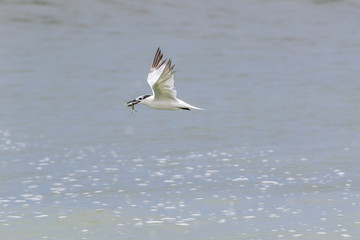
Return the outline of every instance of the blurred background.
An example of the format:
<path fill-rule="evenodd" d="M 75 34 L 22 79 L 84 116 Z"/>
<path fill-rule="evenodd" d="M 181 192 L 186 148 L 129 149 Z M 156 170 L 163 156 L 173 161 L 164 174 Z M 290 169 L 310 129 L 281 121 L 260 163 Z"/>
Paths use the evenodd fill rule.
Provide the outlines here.
<path fill-rule="evenodd" d="M 355 239 L 360 233 L 359 203 L 360 193 L 359 135 L 360 131 L 360 35 L 359 2 L 354 0 L 275 0 L 177 1 L 161 0 L 133 1 L 111 0 L 1 0 L 0 5 L 0 193 L 0 235 L 5 239 L 272 239 Z M 137 105 L 134 112 L 123 104 L 137 96 L 152 93 L 146 79 L 157 47 L 176 64 L 175 84 L 179 98 L 206 111 L 160 111 Z"/>

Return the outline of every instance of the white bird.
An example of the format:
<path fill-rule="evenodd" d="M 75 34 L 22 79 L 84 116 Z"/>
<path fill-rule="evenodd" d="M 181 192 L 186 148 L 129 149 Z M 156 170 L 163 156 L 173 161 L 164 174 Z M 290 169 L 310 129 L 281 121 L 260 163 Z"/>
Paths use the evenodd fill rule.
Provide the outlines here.
<path fill-rule="evenodd" d="M 155 55 L 147 80 L 148 83 L 152 89 L 153 95 L 142 95 L 137 98 L 126 103 L 128 107 L 132 107 L 134 110 L 134 105 L 141 103 L 151 108 L 161 110 L 191 110 L 189 109 L 205 110 L 200 108 L 193 106 L 183 101 L 176 98 L 177 91 L 174 88 L 174 76 L 175 70 L 173 70 L 175 65 L 171 65 L 171 59 L 167 61 L 167 59 L 163 60 L 162 61 L 163 55 L 161 52 L 160 48 L 158 48 Z"/>

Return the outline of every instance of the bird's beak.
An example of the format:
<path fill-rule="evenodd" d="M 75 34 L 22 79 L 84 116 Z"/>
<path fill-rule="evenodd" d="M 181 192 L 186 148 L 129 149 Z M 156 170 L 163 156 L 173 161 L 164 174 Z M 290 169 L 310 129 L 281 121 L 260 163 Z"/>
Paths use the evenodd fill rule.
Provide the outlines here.
<path fill-rule="evenodd" d="M 128 105 L 126 106 L 129 107 L 137 104 L 141 102 L 137 100 L 132 100 L 128 102 L 124 105 Z"/>

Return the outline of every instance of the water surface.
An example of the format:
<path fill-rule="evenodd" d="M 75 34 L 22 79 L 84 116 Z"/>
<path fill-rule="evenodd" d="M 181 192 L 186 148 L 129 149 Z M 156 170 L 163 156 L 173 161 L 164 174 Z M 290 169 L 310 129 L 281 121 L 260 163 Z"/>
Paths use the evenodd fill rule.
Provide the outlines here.
<path fill-rule="evenodd" d="M 360 234 L 359 189 L 359 171 L 360 96 L 359 71 L 360 34 L 358 13 L 360 6 L 357 1 L 332 1 L 328 0 L 300 1 L 168 1 L 19 1 L 1 1 L 0 32 L 1 51 L 0 74 L 0 232 L 2 239 L 221 239 L 355 239 Z M 139 105 L 134 113 L 123 104 L 139 95 L 151 93 L 145 79 L 157 46 L 176 64 L 176 83 L 178 97 L 208 111 L 156 111 Z"/>

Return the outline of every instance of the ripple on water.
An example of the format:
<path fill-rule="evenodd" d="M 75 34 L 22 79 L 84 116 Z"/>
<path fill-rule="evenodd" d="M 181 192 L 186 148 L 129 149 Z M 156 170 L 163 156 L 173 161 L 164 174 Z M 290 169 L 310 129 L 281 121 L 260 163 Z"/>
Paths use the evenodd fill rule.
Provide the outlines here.
<path fill-rule="evenodd" d="M 350 226 L 359 226 L 357 183 L 353 180 L 354 174 L 344 169 L 313 165 L 310 157 L 281 160 L 274 149 L 256 152 L 252 152 L 241 149 L 230 153 L 214 151 L 177 156 L 146 157 L 142 156 L 122 156 L 120 151 L 111 147 L 101 146 L 88 148 L 66 148 L 60 153 L 37 156 L 30 159 L 22 159 L 1 161 L 1 167 L 11 168 L 20 164 L 27 166 L 17 178 L 4 179 L 7 185 L 2 187 L 4 194 L 0 198 L 0 225 L 8 227 L 27 222 L 30 230 L 37 224 L 45 226 L 60 237 L 62 226 L 72 226 L 71 234 L 104 235 L 114 227 L 119 235 L 136 234 L 138 228 L 147 232 L 149 228 L 172 232 L 176 227 L 191 232 L 222 232 L 223 227 L 234 236 L 255 236 L 260 233 L 272 233 L 278 238 L 326 236 L 327 237 L 352 238 L 359 232 Z M 12 143 L 9 133 L 0 132 L 5 140 L 0 147 L 8 151 L 4 146 Z M 105 230 L 94 230 L 93 225 L 98 227 L 102 226 Z"/>

